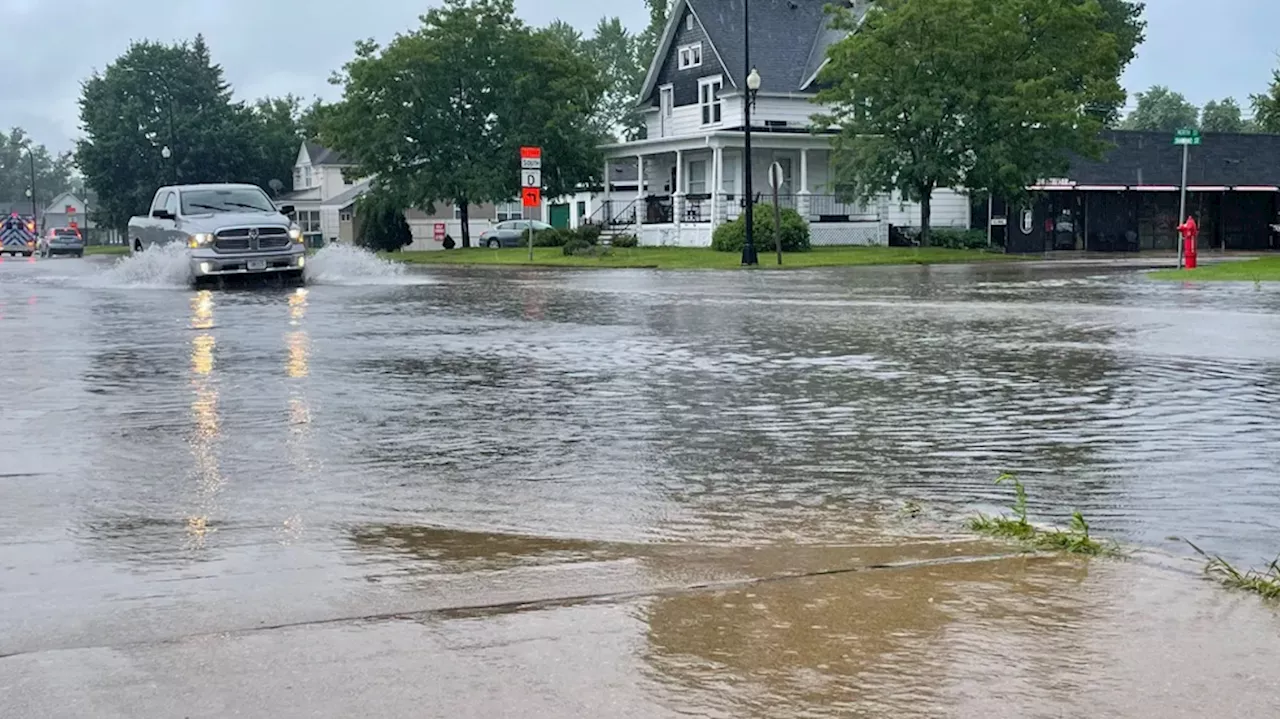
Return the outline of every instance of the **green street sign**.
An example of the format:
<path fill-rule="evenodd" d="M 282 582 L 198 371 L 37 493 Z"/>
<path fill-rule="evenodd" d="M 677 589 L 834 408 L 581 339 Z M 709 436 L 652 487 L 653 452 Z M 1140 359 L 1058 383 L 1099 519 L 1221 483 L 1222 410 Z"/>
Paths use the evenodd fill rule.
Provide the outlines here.
<path fill-rule="evenodd" d="M 1195 146 L 1201 144 L 1201 136 L 1199 130 L 1192 128 L 1188 129 L 1179 129 L 1176 133 L 1173 142 L 1174 145 L 1191 145 Z"/>

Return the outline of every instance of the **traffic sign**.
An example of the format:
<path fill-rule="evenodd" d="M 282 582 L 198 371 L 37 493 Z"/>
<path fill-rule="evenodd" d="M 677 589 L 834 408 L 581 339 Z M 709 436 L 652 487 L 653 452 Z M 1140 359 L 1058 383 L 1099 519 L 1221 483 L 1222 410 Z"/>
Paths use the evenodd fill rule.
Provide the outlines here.
<path fill-rule="evenodd" d="M 779 189 L 783 183 L 784 179 L 783 169 L 780 163 L 775 162 L 769 167 L 768 181 L 772 189 Z"/>
<path fill-rule="evenodd" d="M 542 188 L 541 169 L 525 169 L 521 171 L 522 187 L 527 188 Z"/>
<path fill-rule="evenodd" d="M 541 169 L 541 147 L 523 147 L 520 149 L 521 169 Z"/>
<path fill-rule="evenodd" d="M 539 207 L 541 204 L 541 192 L 540 188 L 534 187 L 525 187 L 522 192 L 522 203 L 524 207 Z"/>
<path fill-rule="evenodd" d="M 442 242 L 446 235 L 446 227 L 445 223 L 434 223 L 433 232 L 433 239 L 437 242 Z"/>
<path fill-rule="evenodd" d="M 1190 146 L 1196 146 L 1201 145 L 1201 135 L 1199 129 L 1189 128 L 1179 129 L 1176 133 L 1173 142 L 1174 145 Z"/>

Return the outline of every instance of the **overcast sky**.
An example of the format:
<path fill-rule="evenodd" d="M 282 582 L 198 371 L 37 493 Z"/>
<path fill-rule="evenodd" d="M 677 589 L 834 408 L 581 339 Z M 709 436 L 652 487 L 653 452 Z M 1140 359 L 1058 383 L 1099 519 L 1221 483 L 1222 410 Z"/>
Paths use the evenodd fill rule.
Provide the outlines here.
<path fill-rule="evenodd" d="M 5 39 L 0 45 L 0 127 L 22 126 L 52 149 L 68 149 L 78 134 L 77 98 L 80 80 L 119 56 L 133 39 L 178 40 L 203 32 L 240 100 L 289 93 L 333 99 L 336 93 L 326 79 L 350 57 L 354 40 L 370 37 L 383 41 L 415 25 L 429 0 L 7 0 L 0 0 L 0 15 Z M 1168 84 L 1197 104 L 1227 96 L 1236 96 L 1247 109 L 1247 96 L 1266 87 L 1280 47 L 1280 0 L 1148 0 L 1148 40 L 1123 80 L 1131 93 L 1155 84 Z M 517 0 L 518 12 L 529 22 L 542 25 L 558 17 L 588 31 L 607 8 L 639 31 L 647 17 L 643 0 L 619 0 L 613 4 L 575 0 Z"/>

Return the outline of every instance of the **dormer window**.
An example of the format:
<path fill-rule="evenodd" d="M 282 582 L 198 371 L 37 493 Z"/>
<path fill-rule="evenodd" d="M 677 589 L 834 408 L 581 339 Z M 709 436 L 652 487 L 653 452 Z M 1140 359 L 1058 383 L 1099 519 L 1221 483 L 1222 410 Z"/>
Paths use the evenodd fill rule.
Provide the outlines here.
<path fill-rule="evenodd" d="M 684 70 L 699 67 L 702 63 L 702 46 L 700 42 L 688 45 L 678 47 L 678 66 L 680 70 Z"/>

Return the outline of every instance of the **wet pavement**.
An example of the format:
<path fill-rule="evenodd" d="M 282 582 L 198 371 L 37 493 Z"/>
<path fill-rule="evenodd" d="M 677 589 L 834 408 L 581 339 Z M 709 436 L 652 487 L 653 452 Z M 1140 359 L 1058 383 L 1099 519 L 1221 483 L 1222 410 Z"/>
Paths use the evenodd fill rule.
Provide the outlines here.
<path fill-rule="evenodd" d="M 1264 716 L 1280 714 L 1280 609 L 1201 581 L 1180 536 L 1247 566 L 1269 562 L 1280 543 L 1280 287 L 1157 284 L 1122 266 L 882 267 L 783 273 L 402 269 L 328 249 L 314 260 L 307 290 L 187 291 L 171 257 L 0 262 L 0 717 L 445 716 L 449 717 Z M 1034 517 L 1057 521 L 1079 508 L 1099 533 L 1139 549 L 1128 561 L 1010 556 L 1010 547 L 965 537 L 963 518 L 1008 503 L 992 480 L 1006 470 L 1026 481 Z"/>

